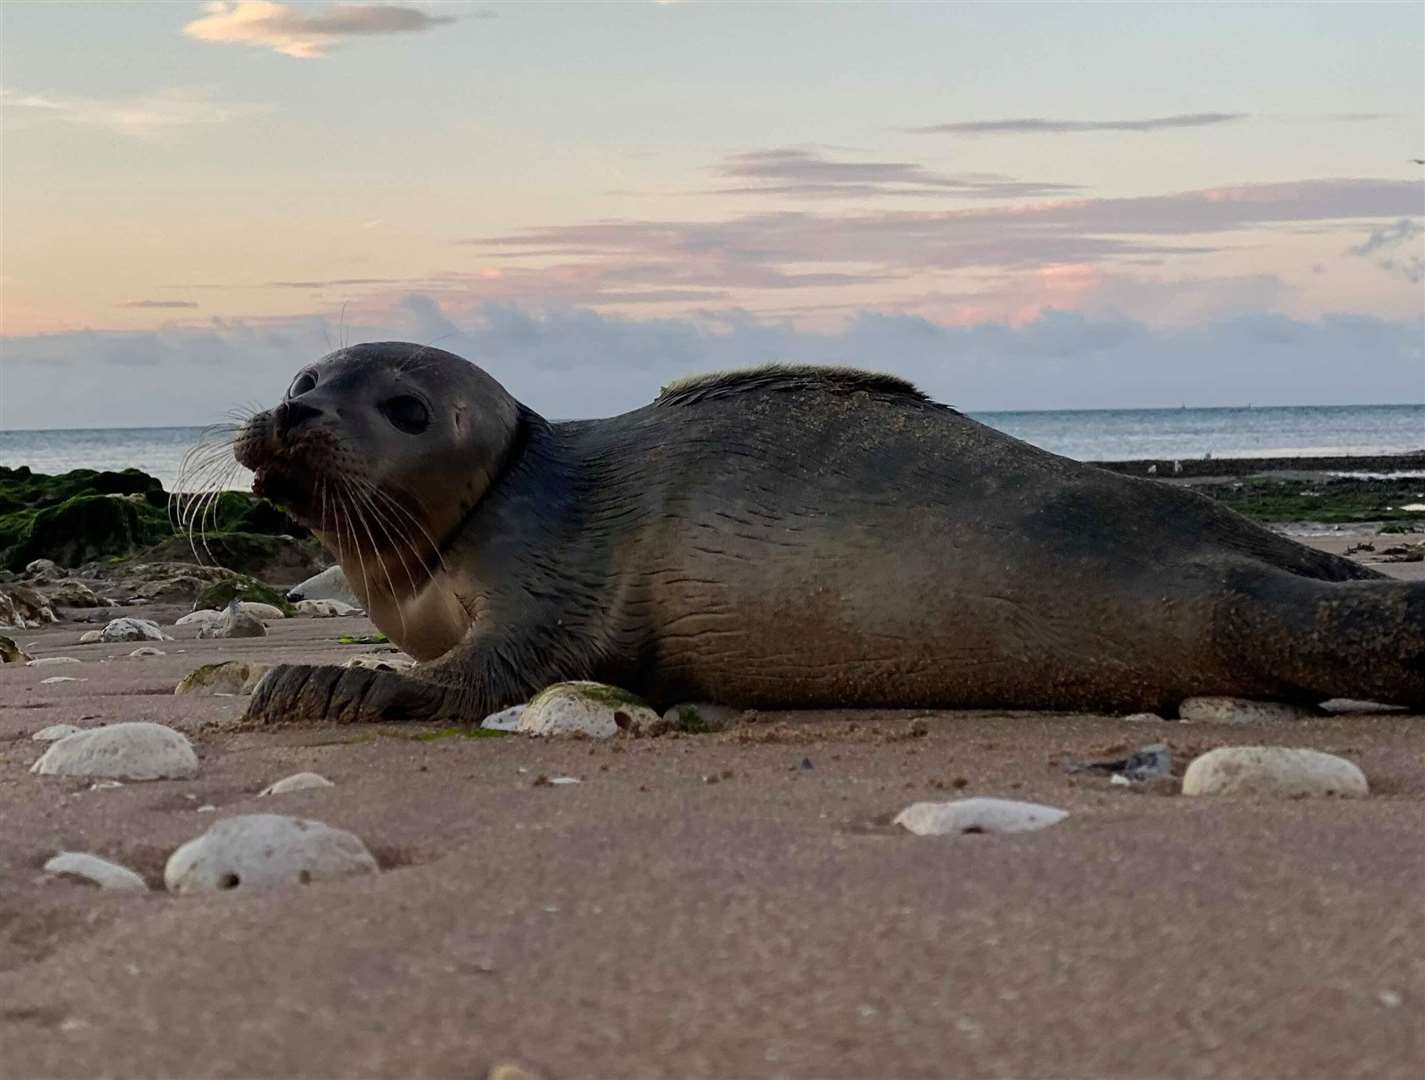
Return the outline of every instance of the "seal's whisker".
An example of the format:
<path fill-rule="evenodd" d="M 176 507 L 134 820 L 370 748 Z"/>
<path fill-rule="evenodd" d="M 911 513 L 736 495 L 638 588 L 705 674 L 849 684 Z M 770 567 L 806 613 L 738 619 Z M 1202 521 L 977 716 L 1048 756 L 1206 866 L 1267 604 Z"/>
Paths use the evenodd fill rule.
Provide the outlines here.
<path fill-rule="evenodd" d="M 353 509 L 373 548 L 373 557 L 381 568 L 386 580 L 401 623 L 403 638 L 406 633 L 406 623 L 401 599 L 396 589 L 385 560 L 381 555 L 365 515 L 359 503 L 353 499 Z M 352 495 L 360 496 L 359 490 L 349 488 Z M 415 595 L 414 582 L 412 582 L 412 595 Z"/>
<path fill-rule="evenodd" d="M 412 511 L 379 487 L 373 484 L 369 488 L 376 496 L 380 497 L 399 521 L 405 521 L 414 526 L 424 537 L 442 570 L 448 572 L 449 568 L 439 545 L 422 522 Z M 421 563 L 430 573 L 428 560 L 421 558 Z M 425 511 L 424 503 L 417 497 L 413 495 L 418 505 Z"/>
<path fill-rule="evenodd" d="M 391 548 L 399 558 L 410 588 L 409 596 L 414 597 L 420 589 L 412 572 L 402 546 L 409 548 L 410 540 L 402 535 L 394 535 L 387 521 L 371 498 L 369 492 L 369 485 L 356 484 L 355 492 L 360 497 L 388 541 Z M 383 557 L 382 563 L 384 568 L 386 563 Z M 394 593 L 394 582 L 392 588 Z"/>
<path fill-rule="evenodd" d="M 345 524 L 360 568 L 364 594 L 367 598 L 367 606 L 370 607 L 371 590 L 364 559 L 352 520 L 354 516 L 354 508 L 350 495 L 349 486 L 344 479 L 337 477 L 337 490 L 341 495 L 341 508 L 340 522 Z"/>

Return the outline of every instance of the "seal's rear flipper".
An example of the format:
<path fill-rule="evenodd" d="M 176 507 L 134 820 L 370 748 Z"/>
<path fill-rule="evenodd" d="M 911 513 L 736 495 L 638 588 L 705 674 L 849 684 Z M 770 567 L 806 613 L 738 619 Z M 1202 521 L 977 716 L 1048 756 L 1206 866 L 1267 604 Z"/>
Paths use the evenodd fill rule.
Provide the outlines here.
<path fill-rule="evenodd" d="M 278 665 L 266 674 L 256 688 L 244 716 L 245 723 L 256 726 L 302 723 L 402 722 L 470 722 L 456 693 L 440 686 L 390 672 L 332 666 Z"/>
<path fill-rule="evenodd" d="M 1264 688 L 1277 690 L 1283 697 L 1352 698 L 1425 708 L 1425 583 L 1388 580 L 1330 582 L 1301 577 L 1272 568 L 1253 565 L 1237 567 L 1228 574 L 1228 589 L 1216 612 L 1216 638 L 1224 658 L 1233 669 L 1265 680 Z"/>

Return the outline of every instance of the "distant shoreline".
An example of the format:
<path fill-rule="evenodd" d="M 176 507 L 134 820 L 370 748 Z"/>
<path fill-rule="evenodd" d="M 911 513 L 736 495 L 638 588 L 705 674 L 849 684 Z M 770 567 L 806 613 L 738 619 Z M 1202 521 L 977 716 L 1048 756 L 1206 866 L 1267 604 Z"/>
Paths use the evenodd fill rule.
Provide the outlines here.
<path fill-rule="evenodd" d="M 1274 471 L 1376 473 L 1425 472 L 1425 449 L 1395 454 L 1371 455 L 1240 457 L 1173 459 L 1143 459 L 1085 462 L 1110 471 L 1133 475 L 1154 475 L 1160 478 L 1192 478 L 1238 476 Z"/>

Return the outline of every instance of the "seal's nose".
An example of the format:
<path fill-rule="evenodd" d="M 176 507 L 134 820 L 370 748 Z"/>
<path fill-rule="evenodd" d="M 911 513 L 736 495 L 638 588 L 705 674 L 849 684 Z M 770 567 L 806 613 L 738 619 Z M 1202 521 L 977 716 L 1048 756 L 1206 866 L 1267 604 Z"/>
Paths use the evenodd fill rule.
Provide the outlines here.
<path fill-rule="evenodd" d="M 289 400 L 281 403 L 274 411 L 274 418 L 276 430 L 279 437 L 285 437 L 302 424 L 322 415 L 321 409 L 299 400 Z"/>

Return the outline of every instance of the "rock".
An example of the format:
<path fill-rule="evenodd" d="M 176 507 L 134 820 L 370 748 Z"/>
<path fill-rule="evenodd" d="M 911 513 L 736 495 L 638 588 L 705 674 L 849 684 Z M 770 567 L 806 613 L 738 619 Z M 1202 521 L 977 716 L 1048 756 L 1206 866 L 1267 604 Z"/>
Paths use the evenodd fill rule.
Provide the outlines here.
<path fill-rule="evenodd" d="M 296 602 L 297 614 L 311 617 L 324 618 L 358 615 L 363 613 L 361 609 L 338 600 L 326 599 L 319 600 L 306 599 Z"/>
<path fill-rule="evenodd" d="M 391 653 L 366 653 L 353 656 L 342 665 L 347 668 L 364 668 L 369 670 L 402 672 L 412 670 L 415 662 L 409 657 L 397 652 Z"/>
<path fill-rule="evenodd" d="M 136 658 L 164 657 L 167 654 L 162 650 L 149 646 L 145 646 L 134 650 L 127 654 L 131 657 Z"/>
<path fill-rule="evenodd" d="M 80 662 L 77 658 L 62 656 L 50 656 L 27 660 L 26 667 L 32 667 L 53 666 Z"/>
<path fill-rule="evenodd" d="M 1233 724 L 1287 722 L 1316 718 L 1322 715 L 1321 710 L 1285 703 L 1226 697 L 1195 697 L 1186 699 L 1180 704 L 1178 710 L 1180 719 L 1189 722 L 1211 722 Z"/>
<path fill-rule="evenodd" d="M 1124 722 L 1145 723 L 1158 723 L 1165 722 L 1163 718 L 1156 713 L 1142 712 L 1128 715 L 1121 717 Z"/>
<path fill-rule="evenodd" d="M 44 872 L 56 875 L 68 875 L 82 878 L 96 884 L 101 888 L 117 891 L 147 892 L 149 887 L 138 874 L 122 866 L 90 854 L 70 852 L 60 852 L 44 864 Z"/>
<path fill-rule="evenodd" d="M 95 592 L 82 582 L 70 579 L 57 582 L 45 590 L 45 594 L 51 605 L 66 608 L 95 608 L 105 606 L 103 602 Z"/>
<path fill-rule="evenodd" d="M 51 685 L 71 682 L 88 681 L 87 679 L 68 676 L 53 676 L 41 680 L 41 685 Z"/>
<path fill-rule="evenodd" d="M 302 772 L 285 778 L 274 783 L 260 792 L 259 797 L 271 796 L 315 788 L 335 787 L 333 783 L 320 775 L 312 772 Z"/>
<path fill-rule="evenodd" d="M 153 640 L 157 641 L 174 640 L 169 636 L 164 634 L 157 624 L 151 620 L 128 617 L 122 617 L 111 620 L 103 629 L 100 640 L 111 643 Z"/>
<path fill-rule="evenodd" d="M 199 637 L 203 639 L 228 638 L 243 638 L 262 637 L 268 634 L 263 622 L 255 616 L 239 610 L 227 614 L 220 625 L 209 625 L 200 630 Z"/>
<path fill-rule="evenodd" d="M 225 609 L 234 598 L 242 602 L 252 602 L 268 604 L 288 616 L 295 611 L 293 605 L 280 593 L 254 578 L 243 576 L 235 576 L 209 586 L 202 590 L 194 600 L 194 610 L 207 609 Z"/>
<path fill-rule="evenodd" d="M 174 693 L 180 695 L 212 696 L 221 694 L 250 695 L 269 668 L 267 664 L 239 661 L 227 661 L 202 666 L 185 676 L 176 687 Z"/>
<path fill-rule="evenodd" d="M 675 704 L 664 713 L 662 719 L 674 729 L 692 733 L 705 733 L 725 730 L 733 725 L 741 710 L 720 704 L 701 702 Z"/>
<path fill-rule="evenodd" d="M 1183 779 L 1182 793 L 1189 796 L 1208 795 L 1297 797 L 1331 795 L 1346 797 L 1366 797 L 1369 793 L 1367 779 L 1355 764 L 1343 758 L 1314 750 L 1278 747 L 1226 747 L 1213 750 L 1194 759 L 1189 765 Z"/>
<path fill-rule="evenodd" d="M 517 1063 L 510 1062 L 496 1064 L 488 1073 L 487 1080 L 541 1080 L 540 1075 Z"/>
<path fill-rule="evenodd" d="M 505 709 L 487 716 L 480 725 L 481 729 L 512 732 L 519 729 L 519 720 L 528 705 L 520 704 Z"/>
<path fill-rule="evenodd" d="M 198 761 L 189 741 L 183 734 L 162 725 L 148 722 L 127 722 L 82 731 L 55 741 L 29 771 L 40 775 L 145 780 L 191 778 L 198 773 Z"/>
<path fill-rule="evenodd" d="M 31 736 L 32 740 L 52 742 L 80 732 L 85 729 L 69 724 L 56 724 L 45 727 Z"/>
<path fill-rule="evenodd" d="M 32 661 L 31 657 L 21 649 L 13 639 L 7 636 L 0 635 L 0 663 L 28 663 Z"/>
<path fill-rule="evenodd" d="M 82 634 L 79 639 L 79 644 L 90 644 L 102 641 L 103 637 L 103 630 L 88 630 Z"/>
<path fill-rule="evenodd" d="M 189 613 L 175 620 L 175 626 L 185 626 L 196 625 L 202 628 L 223 624 L 227 614 L 223 611 L 208 609 L 203 609 Z"/>
<path fill-rule="evenodd" d="M 340 565 L 334 565 L 311 577 L 290 589 L 286 595 L 287 600 L 294 602 L 305 600 L 334 600 L 357 607 L 359 602 L 353 593 Z"/>
<path fill-rule="evenodd" d="M 131 554 L 172 534 L 166 512 L 142 498 L 132 501 L 117 493 L 81 494 L 38 510 L 24 538 L 11 549 L 7 558 L 11 568 L 27 565 L 38 557 L 48 558 L 62 565 L 76 567 L 90 561 Z"/>
<path fill-rule="evenodd" d="M 30 629 L 59 622 L 58 618 L 45 597 L 34 589 L 18 585 L 0 586 L 0 625 L 24 629 Z"/>
<path fill-rule="evenodd" d="M 179 893 L 206 892 L 270 888 L 378 872 L 378 865 L 360 839 L 351 833 L 315 821 L 268 814 L 235 816 L 215 823 L 207 832 L 177 849 L 168 860 L 164 876 L 168 890 Z"/>
<path fill-rule="evenodd" d="M 916 835 L 936 835 L 978 833 L 1003 833 L 1032 831 L 1055 825 L 1069 815 L 1066 811 L 1046 805 L 994 798 L 972 798 L 949 802 L 919 802 L 905 808 L 893 821 Z"/>
<path fill-rule="evenodd" d="M 33 560 L 24 567 L 24 572 L 27 576 L 56 578 L 62 573 L 61 568 L 52 560 L 42 558 Z"/>
<path fill-rule="evenodd" d="M 280 620 L 287 617 L 281 609 L 266 603 L 244 601 L 239 604 L 240 613 L 250 615 L 264 622 Z"/>
<path fill-rule="evenodd" d="M 641 699 L 618 688 L 591 681 L 571 681 L 552 685 L 535 696 L 521 715 L 516 730 L 523 733 L 546 736 L 578 733 L 597 738 L 611 737 L 624 728 L 634 728 L 659 723 L 662 719 Z"/>
<path fill-rule="evenodd" d="M 1167 743 L 1158 742 L 1141 748 L 1126 757 L 1117 757 L 1094 761 L 1069 761 L 1064 764 L 1065 771 L 1072 773 L 1086 772 L 1111 777 L 1116 780 L 1121 777 L 1124 782 L 1143 782 L 1171 775 L 1171 753 Z"/>

